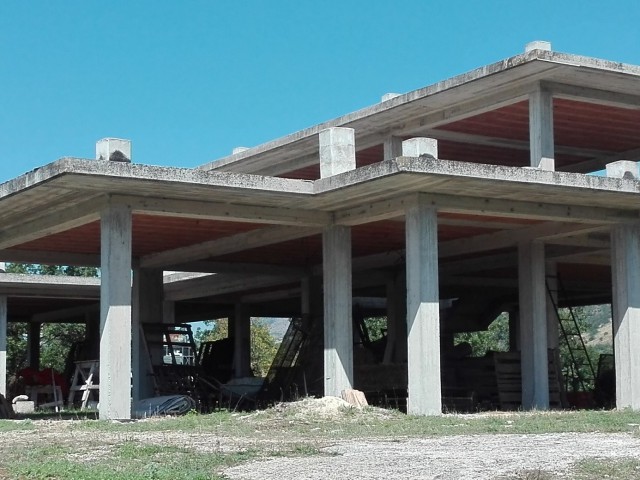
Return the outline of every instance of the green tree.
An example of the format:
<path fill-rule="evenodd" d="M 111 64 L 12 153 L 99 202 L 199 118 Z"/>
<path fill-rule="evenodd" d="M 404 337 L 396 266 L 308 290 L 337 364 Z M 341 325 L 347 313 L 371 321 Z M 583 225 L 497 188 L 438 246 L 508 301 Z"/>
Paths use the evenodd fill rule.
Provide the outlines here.
<path fill-rule="evenodd" d="M 509 351 L 509 322 L 507 313 L 502 313 L 490 324 L 487 330 L 483 331 L 458 333 L 455 337 L 454 343 L 459 344 L 465 342 L 470 344 L 472 349 L 471 356 L 477 357 L 484 356 L 489 351 Z"/>
<path fill-rule="evenodd" d="M 251 318 L 250 340 L 251 350 L 251 367 L 255 376 L 266 376 L 277 351 L 278 345 L 270 332 L 267 324 L 264 319 L 258 318 Z M 207 341 L 215 341 L 229 337 L 228 320 L 224 319 L 221 320 L 211 321 L 205 322 L 208 328 L 203 330 L 198 330 L 196 334 L 196 339 L 198 342 Z"/>
<path fill-rule="evenodd" d="M 41 329 L 40 346 L 41 368 L 50 367 L 59 372 L 64 372 L 66 360 L 73 344 L 85 340 L 85 325 L 79 324 L 59 323 L 61 324 L 44 324 Z M 24 323 L 11 322 L 8 326 L 7 349 L 7 369 L 9 376 L 13 375 L 27 366 L 27 339 L 28 325 Z M 6 273 L 13 273 L 39 275 L 77 276 L 94 277 L 98 276 L 98 270 L 93 267 L 55 266 L 38 264 L 8 263 L 6 267 Z"/>

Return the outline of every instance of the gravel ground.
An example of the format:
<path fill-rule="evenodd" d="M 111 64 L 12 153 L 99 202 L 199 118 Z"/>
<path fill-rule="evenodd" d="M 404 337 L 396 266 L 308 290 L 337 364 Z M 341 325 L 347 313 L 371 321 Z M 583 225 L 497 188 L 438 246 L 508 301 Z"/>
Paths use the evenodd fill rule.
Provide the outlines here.
<path fill-rule="evenodd" d="M 575 462 L 588 458 L 640 458 L 640 439 L 628 434 L 568 433 L 564 434 L 525 435 L 484 435 L 439 437 L 424 439 L 408 439 L 397 441 L 345 441 L 323 449 L 324 455 L 308 457 L 284 458 L 252 462 L 228 469 L 223 473 L 231 479 L 239 480 L 296 478 L 303 479 L 389 479 L 393 478 L 412 479 L 448 479 L 465 480 L 494 479 L 498 477 L 516 475 L 520 472 L 542 470 L 562 475 Z"/>

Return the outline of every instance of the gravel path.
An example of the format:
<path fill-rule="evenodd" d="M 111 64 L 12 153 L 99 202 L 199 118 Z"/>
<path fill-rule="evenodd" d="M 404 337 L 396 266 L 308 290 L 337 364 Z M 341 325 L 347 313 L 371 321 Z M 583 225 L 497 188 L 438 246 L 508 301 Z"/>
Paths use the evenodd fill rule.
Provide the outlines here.
<path fill-rule="evenodd" d="M 625 457 L 640 458 L 640 438 L 628 434 L 569 433 L 565 434 L 525 435 L 482 435 L 437 437 L 425 439 L 407 439 L 399 441 L 345 441 L 324 449 L 325 455 L 307 457 L 283 458 L 252 462 L 228 469 L 224 473 L 231 479 L 239 480 L 268 479 L 388 479 L 392 478 L 413 479 L 443 479 L 470 480 L 489 479 L 537 469 L 559 473 L 566 471 L 574 462 L 587 458 L 616 458 Z"/>

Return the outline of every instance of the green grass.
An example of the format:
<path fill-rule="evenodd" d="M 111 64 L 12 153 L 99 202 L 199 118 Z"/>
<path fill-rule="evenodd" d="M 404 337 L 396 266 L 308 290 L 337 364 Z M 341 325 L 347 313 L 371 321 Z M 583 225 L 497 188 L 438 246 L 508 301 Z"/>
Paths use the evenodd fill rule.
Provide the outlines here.
<path fill-rule="evenodd" d="M 196 415 L 125 423 L 93 420 L 0 421 L 0 431 L 15 441 L 0 441 L 0 478 L 29 479 L 219 479 L 223 470 L 227 467 L 258 458 L 324 455 L 323 447 L 338 440 L 361 439 L 401 440 L 405 438 L 445 435 L 494 434 L 527 434 L 573 432 L 639 432 L 640 412 L 622 411 L 594 411 L 464 415 L 445 415 L 438 417 L 412 417 L 397 412 L 368 409 L 361 411 L 346 409 L 327 419 L 298 408 L 249 413 L 218 412 L 206 415 Z M 640 477 L 640 461 L 624 459 L 601 461 L 585 461 L 577 463 L 569 478 L 584 480 L 604 478 L 624 480 Z M 520 480 L 550 480 L 559 478 L 545 471 L 523 472 L 508 478 Z"/>

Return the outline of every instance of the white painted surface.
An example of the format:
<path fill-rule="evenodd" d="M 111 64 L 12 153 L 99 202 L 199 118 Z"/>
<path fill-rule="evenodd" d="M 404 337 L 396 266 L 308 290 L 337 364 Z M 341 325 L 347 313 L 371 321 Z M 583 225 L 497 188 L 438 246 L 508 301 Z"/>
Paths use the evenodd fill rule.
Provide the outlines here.
<path fill-rule="evenodd" d="M 131 266 L 132 220 L 130 208 L 122 205 L 116 205 L 103 210 L 101 218 L 101 328 L 100 351 L 100 402 L 99 411 L 101 419 L 131 419 L 131 399 L 132 315 Z"/>
<path fill-rule="evenodd" d="M 526 410 L 534 409 L 545 410 L 549 408 L 548 359 L 547 333 L 544 244 L 538 241 L 527 241 L 519 243 L 518 249 L 519 297 L 520 334 L 522 381 L 522 408 Z"/>
<path fill-rule="evenodd" d="M 355 132 L 353 128 L 333 127 L 320 131 L 319 138 L 320 172 L 322 178 L 328 177 L 352 170 L 356 169 L 355 148 Z"/>
<path fill-rule="evenodd" d="M 352 295 L 351 234 L 350 227 L 334 226 L 326 228 L 323 234 L 323 270 L 324 292 L 324 395 L 340 397 L 342 390 L 353 388 Z"/>
<path fill-rule="evenodd" d="M 616 403 L 618 409 L 631 408 L 635 410 L 640 410 L 640 260 L 640 225 L 621 225 L 612 230 L 612 243 L 613 317 L 616 384 Z"/>
<path fill-rule="evenodd" d="M 439 303 L 438 272 L 437 211 L 421 201 L 407 210 L 406 217 L 407 336 L 408 364 L 408 389 L 407 412 L 414 415 L 440 415 L 442 411 L 441 396 Z"/>

